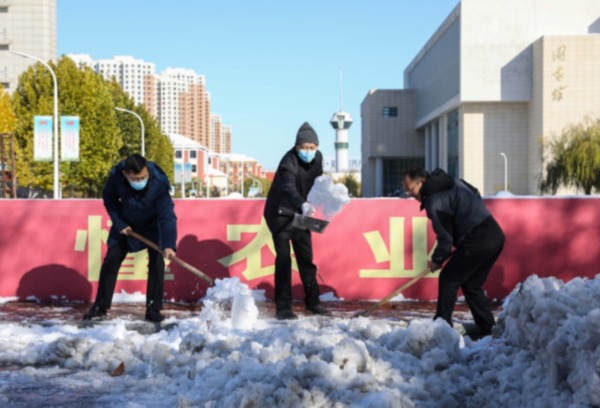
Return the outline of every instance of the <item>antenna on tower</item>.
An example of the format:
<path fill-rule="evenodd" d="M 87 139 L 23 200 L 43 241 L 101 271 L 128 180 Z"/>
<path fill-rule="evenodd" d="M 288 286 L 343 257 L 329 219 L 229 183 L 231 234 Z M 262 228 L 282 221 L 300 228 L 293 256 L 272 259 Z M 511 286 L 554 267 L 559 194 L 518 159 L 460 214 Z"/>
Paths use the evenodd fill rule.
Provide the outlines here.
<path fill-rule="evenodd" d="M 343 111 L 343 71 L 341 66 L 340 69 L 340 111 Z"/>

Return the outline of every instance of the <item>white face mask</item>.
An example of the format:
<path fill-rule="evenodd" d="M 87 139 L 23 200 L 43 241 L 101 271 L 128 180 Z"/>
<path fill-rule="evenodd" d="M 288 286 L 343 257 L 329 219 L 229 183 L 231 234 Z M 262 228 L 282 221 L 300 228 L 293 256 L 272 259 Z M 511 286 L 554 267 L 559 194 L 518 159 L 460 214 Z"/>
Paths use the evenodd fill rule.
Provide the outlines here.
<path fill-rule="evenodd" d="M 302 150 L 298 150 L 298 155 L 301 160 L 307 163 L 309 163 L 313 161 L 316 155 L 316 150 L 306 150 L 300 149 Z"/>
<path fill-rule="evenodd" d="M 132 181 L 128 179 L 128 181 L 132 188 L 138 191 L 140 191 L 144 189 L 147 185 L 148 181 L 148 178 L 144 178 L 146 179 L 136 181 Z"/>

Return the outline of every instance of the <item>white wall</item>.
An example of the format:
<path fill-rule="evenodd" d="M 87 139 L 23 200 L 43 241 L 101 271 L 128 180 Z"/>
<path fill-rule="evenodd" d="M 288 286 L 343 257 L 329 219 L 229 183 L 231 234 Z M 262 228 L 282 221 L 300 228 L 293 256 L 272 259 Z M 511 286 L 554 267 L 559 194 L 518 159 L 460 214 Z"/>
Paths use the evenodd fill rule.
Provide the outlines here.
<path fill-rule="evenodd" d="M 597 21 L 600 14 L 600 1 L 596 0 L 461 0 L 461 75 L 461 87 L 460 92 L 462 101 L 529 101 L 532 93 L 532 53 L 531 44 L 544 35 L 577 35 L 600 31 L 600 25 Z"/>

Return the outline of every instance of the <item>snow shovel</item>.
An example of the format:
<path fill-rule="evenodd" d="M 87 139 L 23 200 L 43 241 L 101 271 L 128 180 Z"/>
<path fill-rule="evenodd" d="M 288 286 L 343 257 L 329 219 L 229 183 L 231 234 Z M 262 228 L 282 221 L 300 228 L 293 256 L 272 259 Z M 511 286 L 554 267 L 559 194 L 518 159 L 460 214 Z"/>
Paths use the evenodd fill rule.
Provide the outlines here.
<path fill-rule="evenodd" d="M 293 218 L 292 225 L 297 228 L 306 230 L 307 229 L 318 233 L 322 233 L 325 229 L 329 223 L 329 221 L 324 220 L 302 215 L 303 214 L 295 213 Z"/>
<path fill-rule="evenodd" d="M 212 286 L 214 285 L 214 280 L 204 273 L 196 268 L 177 257 L 173 256 L 171 260 L 183 267 L 183 268 L 199 277 L 208 283 Z M 137 239 L 164 256 L 164 252 L 162 250 L 158 245 L 139 234 L 133 231 L 131 231 L 127 234 Z"/>
<path fill-rule="evenodd" d="M 371 314 L 372 312 L 388 302 L 393 298 L 409 287 L 411 286 L 425 276 L 430 272 L 429 267 L 428 269 L 423 270 L 420 274 L 416 276 L 397 289 L 385 298 L 381 300 L 367 309 L 359 312 L 354 315 L 354 317 L 367 316 Z"/>

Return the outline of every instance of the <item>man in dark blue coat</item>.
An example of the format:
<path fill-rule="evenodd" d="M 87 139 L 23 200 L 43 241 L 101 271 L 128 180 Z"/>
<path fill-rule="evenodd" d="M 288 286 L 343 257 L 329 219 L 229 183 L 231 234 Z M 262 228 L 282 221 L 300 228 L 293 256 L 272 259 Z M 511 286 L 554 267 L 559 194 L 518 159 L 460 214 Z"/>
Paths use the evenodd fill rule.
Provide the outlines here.
<path fill-rule="evenodd" d="M 463 180 L 452 177 L 439 168 L 430 174 L 420 167 L 406 172 L 403 183 L 408 194 L 421 202 L 421 210 L 425 208 L 427 216 L 431 221 L 437 240 L 437 244 L 431 258 L 430 271 L 435 272 L 448 260 L 442 269 L 439 278 L 439 288 L 437 308 L 434 319 L 440 317 L 452 325 L 451 318 L 456 301 L 458 289 L 462 290 L 477 327 L 468 334 L 474 337 L 489 335 L 495 323 L 489 301 L 482 288 L 491 269 L 502 251 L 505 240 L 503 232 L 498 224 L 484 204 L 478 190 Z"/>
<path fill-rule="evenodd" d="M 175 214 L 173 201 L 170 195 L 170 183 L 164 171 L 156 164 L 148 161 L 140 155 L 134 154 L 116 165 L 112 170 L 103 191 L 103 202 L 112 222 L 107 242 L 108 250 L 101 268 L 97 295 L 94 304 L 84 316 L 84 320 L 105 316 L 111 305 L 119 269 L 128 252 L 140 251 L 148 247 L 128 234 L 134 231 L 157 243 L 163 250 L 166 257 L 171 258 L 175 253 L 177 237 L 177 219 Z M 151 321 L 162 321 L 165 317 L 160 313 L 162 306 L 165 265 L 163 255 L 149 248 L 149 270 L 147 283 L 145 319 Z"/>
<path fill-rule="evenodd" d="M 292 223 L 295 214 L 299 213 L 306 217 L 312 215 L 315 210 L 306 199 L 317 177 L 323 174 L 322 155 L 318 150 L 318 135 L 306 121 L 298 131 L 294 147 L 286 153 L 280 162 L 265 204 L 264 216 L 273 238 L 276 253 L 275 268 L 275 298 L 277 319 L 294 319 L 298 318 L 291 310 L 292 300 L 290 240 L 294 250 L 305 295 L 305 306 L 307 311 L 314 314 L 330 315 L 328 311 L 320 305 L 318 281 L 316 279 L 317 268 L 313 262 L 311 231 L 294 227 Z"/>

